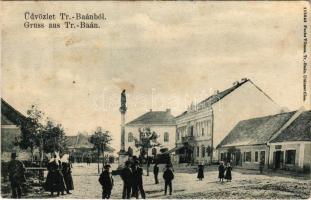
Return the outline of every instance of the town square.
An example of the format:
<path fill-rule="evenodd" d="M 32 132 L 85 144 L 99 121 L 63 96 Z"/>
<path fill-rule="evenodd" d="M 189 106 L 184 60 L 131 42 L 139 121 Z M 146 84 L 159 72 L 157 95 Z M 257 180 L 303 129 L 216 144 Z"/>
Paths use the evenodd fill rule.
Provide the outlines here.
<path fill-rule="evenodd" d="M 66 2 L 29 2 L 22 4 L 3 2 L 3 19 L 9 21 L 5 26 L 2 36 L 1 77 L 1 197 L 7 199 L 236 199 L 309 199 L 311 192 L 311 96 L 310 77 L 305 74 L 310 71 L 307 52 L 303 47 L 305 27 L 309 9 L 307 2 L 242 2 L 238 1 L 218 2 L 88 2 L 83 5 Z M 40 28 L 22 27 L 26 23 L 40 24 Z M 82 23 L 87 23 L 95 27 L 83 28 Z"/>

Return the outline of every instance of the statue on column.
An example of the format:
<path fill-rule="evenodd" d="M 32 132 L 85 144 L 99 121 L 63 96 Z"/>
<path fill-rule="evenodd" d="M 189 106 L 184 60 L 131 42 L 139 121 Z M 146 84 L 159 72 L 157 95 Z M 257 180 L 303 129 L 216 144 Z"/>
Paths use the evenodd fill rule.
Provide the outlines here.
<path fill-rule="evenodd" d="M 127 109 L 126 104 L 126 90 L 124 89 L 121 94 L 121 102 L 120 111 L 121 113 L 125 113 Z"/>

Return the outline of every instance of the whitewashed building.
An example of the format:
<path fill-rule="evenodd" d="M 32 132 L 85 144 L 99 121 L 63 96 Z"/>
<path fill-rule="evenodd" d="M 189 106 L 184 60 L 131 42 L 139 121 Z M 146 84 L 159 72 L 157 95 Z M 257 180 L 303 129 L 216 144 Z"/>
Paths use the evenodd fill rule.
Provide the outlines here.
<path fill-rule="evenodd" d="M 219 144 L 235 125 L 240 121 L 246 119 L 262 116 L 280 113 L 282 109 L 273 100 L 249 79 L 244 78 L 239 82 L 234 82 L 230 88 L 220 92 L 216 91 L 215 94 L 209 97 L 196 105 L 191 105 L 187 111 L 176 117 L 176 123 L 177 127 L 176 136 L 176 147 L 174 150 L 178 156 L 177 162 L 191 161 L 195 163 L 199 162 L 210 163 L 212 160 L 216 162 L 219 160 L 216 148 Z"/>
<path fill-rule="evenodd" d="M 150 110 L 150 111 L 127 123 L 125 126 L 125 150 L 133 149 L 133 155 L 138 156 L 140 152 L 135 146 L 135 142 L 134 138 L 139 139 L 140 136 L 139 129 L 145 128 L 149 128 L 153 133 L 153 131 L 158 134 L 157 142 L 162 145 L 154 148 L 155 149 L 149 149 L 148 153 L 151 157 L 152 152 L 160 153 L 160 149 L 170 149 L 175 147 L 175 140 L 176 130 L 175 117 L 171 114 L 171 110 L 167 109 L 166 111 L 154 111 Z"/>

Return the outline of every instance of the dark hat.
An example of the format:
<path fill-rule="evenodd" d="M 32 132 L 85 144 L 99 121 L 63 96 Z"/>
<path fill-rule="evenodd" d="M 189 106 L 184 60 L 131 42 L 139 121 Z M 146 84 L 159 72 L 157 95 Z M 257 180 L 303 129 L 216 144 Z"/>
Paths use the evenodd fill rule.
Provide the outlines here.
<path fill-rule="evenodd" d="M 139 161 L 136 160 L 134 163 L 134 164 L 139 165 Z"/>
<path fill-rule="evenodd" d="M 112 166 L 108 164 L 104 166 L 104 169 L 112 168 L 110 167 Z"/>
<path fill-rule="evenodd" d="M 16 152 L 12 152 L 14 153 L 11 153 L 11 158 L 16 158 L 17 156 Z"/>
<path fill-rule="evenodd" d="M 166 168 L 170 168 L 170 164 L 166 164 Z"/>

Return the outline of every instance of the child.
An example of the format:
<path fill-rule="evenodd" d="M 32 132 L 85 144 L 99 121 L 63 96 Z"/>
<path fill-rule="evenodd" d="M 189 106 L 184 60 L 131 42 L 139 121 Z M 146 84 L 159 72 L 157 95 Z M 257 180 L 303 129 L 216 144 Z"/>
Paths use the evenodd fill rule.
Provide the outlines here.
<path fill-rule="evenodd" d="M 104 167 L 104 171 L 102 172 L 100 176 L 99 181 L 102 186 L 103 191 L 102 192 L 102 199 L 109 199 L 111 194 L 111 191 L 113 187 L 113 179 L 110 172 L 110 165 L 105 165 Z"/>
<path fill-rule="evenodd" d="M 223 161 L 220 161 L 220 164 L 218 168 L 219 174 L 219 181 L 222 182 L 223 182 L 224 175 L 225 169 Z"/>
<path fill-rule="evenodd" d="M 199 164 L 198 167 L 198 173 L 197 177 L 201 182 L 204 177 L 204 168 L 203 164 Z"/>
<path fill-rule="evenodd" d="M 226 169 L 225 178 L 227 181 L 231 181 L 232 179 L 232 173 L 231 175 L 232 168 L 229 162 L 228 161 Z"/>
<path fill-rule="evenodd" d="M 165 181 L 165 196 L 167 193 L 167 187 L 169 187 L 169 191 L 171 196 L 172 194 L 172 180 L 174 179 L 174 175 L 172 170 L 171 169 L 169 163 L 168 165 L 167 163 L 166 168 L 163 174 L 163 177 Z"/>

